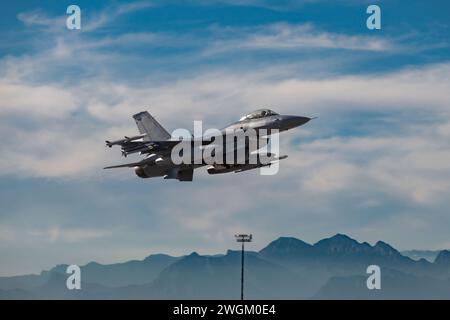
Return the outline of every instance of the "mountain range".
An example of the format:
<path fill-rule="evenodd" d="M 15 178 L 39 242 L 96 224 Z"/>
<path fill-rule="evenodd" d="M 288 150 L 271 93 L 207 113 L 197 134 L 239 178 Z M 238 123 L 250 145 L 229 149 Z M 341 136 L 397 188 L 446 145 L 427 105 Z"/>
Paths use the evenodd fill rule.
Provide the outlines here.
<path fill-rule="evenodd" d="M 446 250 L 440 251 L 433 263 L 423 258 L 415 260 L 401 253 L 385 242 L 379 241 L 373 246 L 365 242 L 361 243 L 343 234 L 337 235 L 321 240 L 312 245 L 294 237 L 281 237 L 273 241 L 258 252 L 245 251 L 245 297 L 249 299 L 450 299 L 450 251 Z M 194 252 L 186 256 L 176 257 L 163 254 L 150 255 L 144 259 L 105 265 L 94 262 L 81 266 L 81 290 L 70 290 L 66 289 L 67 265 L 58 265 L 37 275 L 27 275 L 8 277 L 0 277 L 0 299 L 240 299 L 240 274 L 241 252 L 229 250 L 225 253 L 207 257 Z M 369 265 L 378 265 L 381 269 L 381 290 L 368 290 L 366 286 L 367 277 L 366 270 Z"/>

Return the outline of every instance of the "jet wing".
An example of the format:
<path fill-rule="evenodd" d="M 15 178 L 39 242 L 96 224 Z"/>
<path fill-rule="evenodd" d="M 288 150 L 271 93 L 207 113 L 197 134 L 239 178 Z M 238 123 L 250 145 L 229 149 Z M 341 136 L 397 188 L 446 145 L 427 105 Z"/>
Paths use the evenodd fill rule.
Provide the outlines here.
<path fill-rule="evenodd" d="M 118 165 L 104 167 L 103 169 L 107 169 L 120 168 L 131 167 L 135 167 L 143 164 L 140 162 L 133 162 L 135 163 L 130 163 Z"/>
<path fill-rule="evenodd" d="M 128 167 L 132 167 L 141 166 L 152 163 L 156 160 L 155 159 L 159 158 L 161 156 L 158 154 L 151 154 L 146 158 L 140 161 L 117 165 L 105 167 L 103 169 L 123 168 Z"/>

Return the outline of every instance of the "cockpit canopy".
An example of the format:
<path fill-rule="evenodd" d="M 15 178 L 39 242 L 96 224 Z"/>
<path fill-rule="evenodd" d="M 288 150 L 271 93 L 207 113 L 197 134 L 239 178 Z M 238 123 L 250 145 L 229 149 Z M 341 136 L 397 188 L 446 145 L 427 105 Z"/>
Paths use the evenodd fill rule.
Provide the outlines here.
<path fill-rule="evenodd" d="M 275 115 L 277 115 L 279 114 L 269 109 L 260 109 L 255 111 L 254 111 L 240 118 L 239 121 L 249 120 L 254 119 L 262 118 Z"/>

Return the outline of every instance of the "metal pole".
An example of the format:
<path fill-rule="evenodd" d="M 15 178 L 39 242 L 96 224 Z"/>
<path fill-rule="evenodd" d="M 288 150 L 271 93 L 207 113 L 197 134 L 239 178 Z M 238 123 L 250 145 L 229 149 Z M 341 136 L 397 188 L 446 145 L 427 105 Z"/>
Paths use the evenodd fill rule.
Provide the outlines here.
<path fill-rule="evenodd" d="M 244 243 L 247 242 L 251 242 L 252 240 L 252 235 L 244 234 L 238 234 L 240 235 L 235 235 L 237 242 L 241 242 L 241 300 L 244 300 L 244 258 L 245 252 Z"/>
<path fill-rule="evenodd" d="M 241 260 L 241 300 L 244 300 L 244 242 L 242 242 Z"/>

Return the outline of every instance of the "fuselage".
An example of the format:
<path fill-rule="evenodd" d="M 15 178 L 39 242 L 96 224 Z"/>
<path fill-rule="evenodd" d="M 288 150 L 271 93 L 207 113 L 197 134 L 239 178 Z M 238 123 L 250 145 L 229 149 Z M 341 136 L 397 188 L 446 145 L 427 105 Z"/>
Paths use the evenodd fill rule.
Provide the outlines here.
<path fill-rule="evenodd" d="M 268 130 L 272 130 L 274 129 L 280 132 L 288 130 L 302 125 L 308 122 L 311 118 L 301 116 L 281 115 L 272 115 L 262 118 L 250 119 L 246 119 L 235 122 L 221 129 L 221 131 L 225 132 L 228 130 L 237 130 L 241 129 L 245 131 L 245 130 L 252 129 L 258 131 L 262 129 Z"/>

